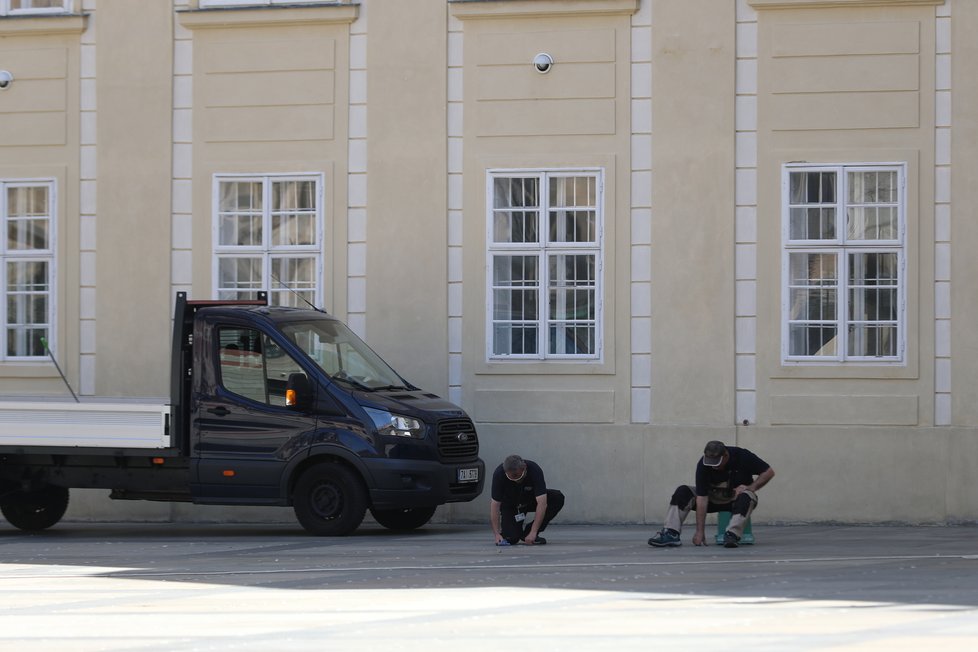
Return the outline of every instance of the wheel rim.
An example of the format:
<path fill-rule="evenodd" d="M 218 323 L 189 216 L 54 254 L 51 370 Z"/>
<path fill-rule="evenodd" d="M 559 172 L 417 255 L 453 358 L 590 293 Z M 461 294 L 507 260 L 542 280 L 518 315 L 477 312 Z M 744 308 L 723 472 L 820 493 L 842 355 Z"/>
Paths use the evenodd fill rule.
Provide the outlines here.
<path fill-rule="evenodd" d="M 315 515 L 325 520 L 329 520 L 337 518 L 342 513 L 344 501 L 343 492 L 339 487 L 332 483 L 323 482 L 316 485 L 312 490 L 310 496 L 310 505 Z"/>

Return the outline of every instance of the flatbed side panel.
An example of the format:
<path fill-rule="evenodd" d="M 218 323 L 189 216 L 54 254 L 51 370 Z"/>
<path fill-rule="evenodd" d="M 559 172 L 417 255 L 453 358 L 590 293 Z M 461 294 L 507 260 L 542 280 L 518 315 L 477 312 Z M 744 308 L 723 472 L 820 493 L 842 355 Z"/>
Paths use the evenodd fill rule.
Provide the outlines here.
<path fill-rule="evenodd" d="M 168 448 L 171 444 L 167 424 L 170 408 L 165 403 L 109 403 L 85 402 L 81 403 L 19 402 L 0 402 L 0 446 L 39 446 L 150 449 Z"/>

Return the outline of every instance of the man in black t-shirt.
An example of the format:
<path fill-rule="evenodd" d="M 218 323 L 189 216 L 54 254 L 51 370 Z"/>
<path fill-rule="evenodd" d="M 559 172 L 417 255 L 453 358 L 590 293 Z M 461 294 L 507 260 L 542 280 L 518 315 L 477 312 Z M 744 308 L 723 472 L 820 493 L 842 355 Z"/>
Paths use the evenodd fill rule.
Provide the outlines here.
<path fill-rule="evenodd" d="M 531 545 L 542 545 L 547 543 L 546 539 L 539 535 L 564 505 L 564 496 L 560 491 L 547 488 L 543 472 L 540 466 L 532 461 L 523 459 L 518 455 L 510 455 L 494 471 L 491 485 L 490 522 L 496 545 L 515 545 L 521 541 Z M 530 511 L 535 513 L 532 523 L 526 523 L 526 516 Z"/>
<path fill-rule="evenodd" d="M 695 487 L 683 485 L 677 488 L 672 497 L 663 529 L 648 540 L 649 545 L 656 547 L 669 547 L 681 545 L 680 534 L 682 524 L 695 504 L 696 516 L 696 531 L 693 537 L 693 545 L 706 545 L 705 526 L 706 514 L 723 511 L 731 512 L 731 517 L 724 536 L 724 547 L 735 548 L 739 545 L 745 523 L 757 505 L 757 491 L 771 480 L 775 474 L 774 470 L 756 455 L 747 449 L 724 445 L 721 441 L 710 441 L 705 447 L 703 456 L 697 464 L 695 472 Z"/>

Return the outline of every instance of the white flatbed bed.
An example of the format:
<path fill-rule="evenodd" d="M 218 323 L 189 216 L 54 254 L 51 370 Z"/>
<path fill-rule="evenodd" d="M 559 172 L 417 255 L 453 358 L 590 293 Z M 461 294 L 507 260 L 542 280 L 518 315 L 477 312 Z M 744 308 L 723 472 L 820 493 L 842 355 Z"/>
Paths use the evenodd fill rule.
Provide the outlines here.
<path fill-rule="evenodd" d="M 83 398 L 77 403 L 71 400 L 30 397 L 17 398 L 9 397 L 0 400 L 0 446 L 27 446 L 50 447 L 161 449 L 171 447 L 167 424 L 170 408 L 166 399 Z"/>

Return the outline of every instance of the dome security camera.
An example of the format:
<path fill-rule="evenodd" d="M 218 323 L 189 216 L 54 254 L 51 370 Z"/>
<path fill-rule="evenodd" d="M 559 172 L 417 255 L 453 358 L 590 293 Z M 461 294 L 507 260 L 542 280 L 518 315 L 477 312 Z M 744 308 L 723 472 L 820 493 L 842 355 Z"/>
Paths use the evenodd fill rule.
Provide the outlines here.
<path fill-rule="evenodd" d="M 550 71 L 553 65 L 553 60 L 552 56 L 546 53 L 538 53 L 533 60 L 533 65 L 537 72 L 544 74 Z"/>
<path fill-rule="evenodd" d="M 0 70 L 0 90 L 4 90 L 10 87 L 14 79 L 12 74 L 6 70 Z"/>

